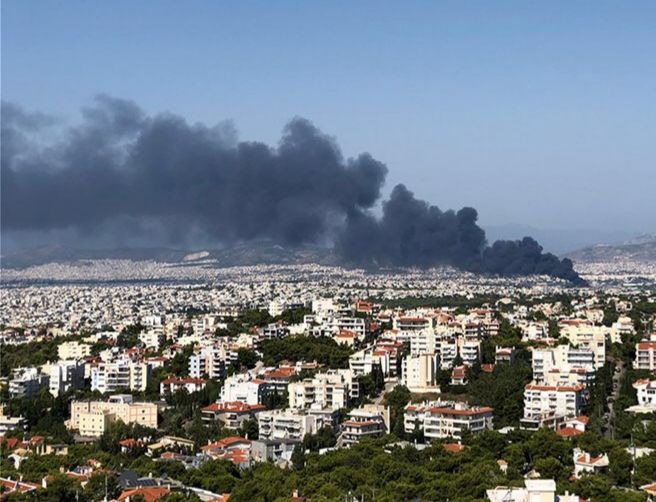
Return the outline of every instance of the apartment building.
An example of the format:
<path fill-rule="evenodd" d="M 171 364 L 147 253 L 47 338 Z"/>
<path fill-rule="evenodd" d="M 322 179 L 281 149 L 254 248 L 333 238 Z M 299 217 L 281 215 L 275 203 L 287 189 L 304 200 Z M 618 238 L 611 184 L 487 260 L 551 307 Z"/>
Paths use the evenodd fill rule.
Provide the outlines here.
<path fill-rule="evenodd" d="M 25 430 L 27 427 L 27 421 L 23 416 L 13 417 L 5 414 L 4 405 L 0 405 L 0 435 L 5 435 L 8 431 L 15 430 Z"/>
<path fill-rule="evenodd" d="M 289 335 L 290 333 L 289 327 L 285 326 L 283 323 L 280 322 L 276 323 L 271 323 L 267 325 L 260 329 L 260 337 L 264 340 L 268 340 L 272 339 L 283 338 Z"/>
<path fill-rule="evenodd" d="M 475 340 L 459 338 L 458 341 L 458 347 L 460 356 L 465 366 L 472 366 L 479 362 L 480 362 L 480 340 Z"/>
<path fill-rule="evenodd" d="M 633 383 L 633 388 L 636 388 L 638 404 L 640 406 L 656 408 L 656 380 L 640 379 Z"/>
<path fill-rule="evenodd" d="M 85 367 L 84 363 L 77 360 L 64 360 L 48 365 L 47 370 L 49 378 L 49 389 L 51 394 L 56 397 L 73 389 L 79 389 L 84 387 L 84 381 Z"/>
<path fill-rule="evenodd" d="M 432 317 L 416 316 L 399 316 L 393 318 L 393 328 L 401 332 L 408 333 L 417 331 L 430 330 L 434 329 L 434 320 Z"/>
<path fill-rule="evenodd" d="M 526 385 L 524 393 L 524 419 L 537 419 L 545 416 L 545 414 L 552 413 L 556 416 L 565 417 L 572 417 L 580 415 L 582 405 L 584 388 L 582 385 L 558 386 L 541 385 L 534 382 Z"/>
<path fill-rule="evenodd" d="M 489 407 L 471 407 L 465 403 L 436 401 L 423 403 L 419 405 L 407 405 L 404 414 L 404 427 L 406 432 L 411 433 L 417 429 L 423 431 L 425 438 L 430 439 L 452 438 L 460 440 L 464 431 L 475 433 L 493 429 L 493 409 Z"/>
<path fill-rule="evenodd" d="M 291 410 L 283 410 L 277 409 L 264 411 L 257 414 L 260 440 L 302 440 L 306 434 L 314 434 L 325 425 L 333 425 L 329 415 L 327 420 L 325 414 L 315 414 L 311 411 Z"/>
<path fill-rule="evenodd" d="M 326 409 L 335 410 L 347 407 L 353 398 L 357 398 L 359 394 L 359 386 L 354 372 L 350 370 L 339 369 L 317 374 L 313 378 L 288 384 L 289 407 L 293 409 Z"/>
<path fill-rule="evenodd" d="M 610 333 L 610 329 L 604 326 L 594 326 L 584 321 L 576 319 L 572 320 L 564 320 L 559 323 L 560 334 L 568 339 L 571 344 L 581 349 L 590 349 L 594 354 L 594 359 L 595 369 L 600 369 L 605 364 L 606 346 L 606 338 Z"/>
<path fill-rule="evenodd" d="M 495 364 L 511 364 L 514 362 L 515 354 L 515 347 L 505 347 L 495 346 Z"/>
<path fill-rule="evenodd" d="M 341 424 L 341 441 L 343 445 L 347 446 L 355 443 L 363 439 L 380 437 L 389 432 L 390 416 L 390 408 L 379 405 L 371 404 L 367 404 L 362 407 L 352 410 L 349 414 L 347 420 Z"/>
<path fill-rule="evenodd" d="M 134 362 L 129 359 L 122 359 L 112 362 L 102 362 L 91 369 L 91 390 L 97 390 L 102 393 L 106 393 L 115 392 L 124 389 L 140 392 L 145 391 L 151 374 L 149 365 L 142 362 Z"/>
<path fill-rule="evenodd" d="M 181 390 L 184 390 L 189 393 L 199 392 L 205 388 L 207 380 L 200 378 L 194 378 L 190 377 L 184 378 L 171 377 L 160 381 L 160 395 L 163 396 L 173 394 Z"/>
<path fill-rule="evenodd" d="M 434 353 L 436 352 L 439 342 L 438 334 L 432 329 L 423 329 L 419 330 L 412 330 L 408 332 L 407 338 L 410 344 L 410 354 Z"/>
<path fill-rule="evenodd" d="M 440 388 L 437 382 L 437 371 L 439 367 L 439 362 L 437 354 L 433 353 L 424 353 L 416 355 L 409 355 L 405 357 L 402 363 L 402 370 L 401 383 L 405 386 L 412 392 L 420 393 L 435 392 L 440 393 Z"/>
<path fill-rule="evenodd" d="M 616 322 L 611 325 L 610 337 L 611 343 L 622 343 L 623 337 L 628 336 L 635 334 L 635 328 L 633 322 L 631 318 L 626 316 L 620 316 Z"/>
<path fill-rule="evenodd" d="M 392 358 L 393 352 L 384 348 L 378 348 L 374 346 L 356 352 L 349 357 L 349 367 L 355 376 L 361 376 L 369 374 L 373 371 L 374 366 L 378 366 L 384 375 L 389 375 L 392 370 L 392 365 L 396 363 L 396 357 Z"/>
<path fill-rule="evenodd" d="M 251 405 L 236 401 L 235 402 L 213 403 L 201 409 L 202 420 L 207 423 L 211 423 L 219 420 L 226 428 L 235 430 L 240 428 L 245 420 L 256 418 L 259 413 L 267 409 L 264 405 L 257 404 Z"/>
<path fill-rule="evenodd" d="M 224 377 L 226 368 L 232 360 L 236 360 L 236 353 L 232 351 L 226 346 L 221 345 L 219 346 L 208 346 L 201 348 L 199 352 L 192 354 L 189 359 L 189 376 L 195 378 L 201 378 L 205 376 L 211 379 L 220 379 Z"/>
<path fill-rule="evenodd" d="M 642 341 L 636 344 L 636 354 L 634 362 L 634 368 L 641 370 L 656 371 L 656 339 L 655 341 L 656 335 L 652 334 L 649 341 Z"/>
<path fill-rule="evenodd" d="M 607 454 L 603 453 L 597 455 L 593 455 L 578 448 L 574 448 L 573 452 L 574 472 L 574 477 L 578 479 L 585 473 L 596 474 L 600 474 L 606 471 L 609 466 L 609 458 Z"/>
<path fill-rule="evenodd" d="M 592 375 L 593 379 L 596 368 L 594 353 L 589 349 L 585 348 L 574 348 L 568 345 L 560 345 L 556 347 L 548 349 L 533 349 L 532 354 L 532 361 L 533 377 L 535 381 L 551 384 L 556 384 L 561 377 L 560 374 L 568 374 L 573 370 L 584 370 L 585 375 Z"/>
<path fill-rule="evenodd" d="M 76 360 L 81 359 L 90 355 L 91 345 L 86 343 L 82 343 L 78 341 L 70 341 L 61 343 L 58 347 L 58 358 L 61 360 Z"/>
<path fill-rule="evenodd" d="M 139 340 L 143 343 L 145 347 L 150 349 L 159 350 L 160 345 L 164 339 L 163 331 L 160 327 L 159 329 L 152 329 L 143 332 L 138 335 Z"/>
<path fill-rule="evenodd" d="M 458 355 L 458 342 L 456 338 L 448 338 L 441 340 L 437 348 L 439 356 L 440 368 L 443 369 L 451 369 Z"/>
<path fill-rule="evenodd" d="M 225 379 L 224 384 L 221 390 L 220 402 L 233 402 L 237 401 L 251 405 L 262 404 L 265 397 L 270 390 L 270 386 L 266 381 L 255 378 L 248 374 L 236 374 Z"/>
<path fill-rule="evenodd" d="M 522 322 L 518 325 L 522 332 L 522 341 L 535 341 L 547 339 L 549 335 L 548 324 L 546 321 L 538 321 L 536 322 Z"/>
<path fill-rule="evenodd" d="M 329 333 L 338 333 L 342 331 L 348 331 L 356 334 L 357 339 L 363 339 L 366 334 L 366 324 L 365 319 L 354 317 L 333 317 L 325 324 Z"/>
<path fill-rule="evenodd" d="M 9 395 L 13 398 L 29 397 L 37 394 L 43 389 L 48 388 L 49 383 L 49 379 L 48 375 L 41 373 L 38 367 L 25 367 L 23 368 L 16 368 L 13 372 L 13 376 L 9 383 Z"/>
<path fill-rule="evenodd" d="M 116 395 L 111 397 L 106 401 L 72 401 L 71 406 L 71 417 L 66 423 L 69 430 L 77 430 L 81 436 L 96 437 L 101 436 L 110 424 L 119 419 L 127 424 L 137 424 L 156 429 L 158 425 L 158 410 L 156 404 L 144 402 L 132 402 L 131 395 Z"/>

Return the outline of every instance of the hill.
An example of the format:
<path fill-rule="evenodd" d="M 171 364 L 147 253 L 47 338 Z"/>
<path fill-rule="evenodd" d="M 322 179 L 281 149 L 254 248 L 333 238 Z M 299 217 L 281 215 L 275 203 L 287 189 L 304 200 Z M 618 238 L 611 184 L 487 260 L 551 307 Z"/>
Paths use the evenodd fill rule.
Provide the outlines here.
<path fill-rule="evenodd" d="M 3 254 L 0 261 L 3 268 L 22 268 L 50 263 L 67 263 L 83 260 L 122 259 L 137 261 L 149 260 L 172 263 L 192 263 L 199 260 L 215 260 L 220 267 L 243 266 L 261 264 L 281 264 L 306 263 L 337 264 L 337 259 L 330 249 L 317 246 L 307 246 L 288 248 L 266 242 L 237 244 L 219 249 L 204 249 L 198 250 L 159 248 L 84 249 L 62 246 L 42 246 Z"/>
<path fill-rule="evenodd" d="M 656 235 L 644 235 L 635 239 L 619 244 L 610 245 L 602 244 L 585 247 L 575 251 L 566 254 L 566 256 L 576 262 L 582 262 L 586 263 L 593 262 L 628 261 L 651 262 L 656 262 Z"/>

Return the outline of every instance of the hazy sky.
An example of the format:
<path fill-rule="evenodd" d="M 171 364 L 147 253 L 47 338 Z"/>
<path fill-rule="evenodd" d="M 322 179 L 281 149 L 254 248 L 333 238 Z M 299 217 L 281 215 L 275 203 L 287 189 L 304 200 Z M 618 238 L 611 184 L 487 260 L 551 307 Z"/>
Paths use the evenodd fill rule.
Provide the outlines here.
<path fill-rule="evenodd" d="M 338 140 L 347 156 L 367 151 L 390 167 L 386 191 L 401 180 L 418 195 L 444 208 L 477 207 L 482 225 L 518 223 L 545 228 L 585 228 L 656 232 L 656 2 L 554 1 L 413 2 L 151 1 L 56 1 L 2 0 L 2 99 L 75 121 L 79 109 L 100 92 L 134 100 L 148 112 L 173 111 L 193 121 L 212 123 L 232 118 L 242 138 L 277 142 L 283 125 L 293 116 L 304 116 Z"/>

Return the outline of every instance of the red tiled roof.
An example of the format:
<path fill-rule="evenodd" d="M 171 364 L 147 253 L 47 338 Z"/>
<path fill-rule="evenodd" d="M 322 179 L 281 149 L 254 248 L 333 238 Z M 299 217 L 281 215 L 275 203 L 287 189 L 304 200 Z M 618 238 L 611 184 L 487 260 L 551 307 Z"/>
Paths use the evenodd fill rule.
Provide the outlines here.
<path fill-rule="evenodd" d="M 286 367 L 282 368 L 278 368 L 266 371 L 264 373 L 262 376 L 265 378 L 289 378 L 296 373 L 295 369 L 290 367 Z"/>
<path fill-rule="evenodd" d="M 251 441 L 245 438 L 237 436 L 233 436 L 222 439 L 204 446 L 201 449 L 205 451 L 210 450 L 217 450 L 230 448 L 240 444 L 246 444 L 250 445 Z"/>
<path fill-rule="evenodd" d="M 212 403 L 206 407 L 202 408 L 202 411 L 215 412 L 249 412 L 262 411 L 266 409 L 266 405 L 256 404 L 248 404 L 238 401 L 234 401 L 232 402 Z"/>
<path fill-rule="evenodd" d="M 583 432 L 573 427 L 562 427 L 562 428 L 557 429 L 556 434 L 561 437 L 566 438 L 577 436 L 583 434 Z"/>
<path fill-rule="evenodd" d="M 527 390 L 551 391 L 560 392 L 575 392 L 583 390 L 583 385 L 578 384 L 571 386 L 551 386 L 545 385 L 527 384 L 525 388 Z"/>
<path fill-rule="evenodd" d="M 4 494 L 16 492 L 25 493 L 33 491 L 39 488 L 39 485 L 34 484 L 6 478 L 0 478 L 0 484 L 4 489 Z"/>
<path fill-rule="evenodd" d="M 584 464 L 592 465 L 602 460 L 603 459 L 603 455 L 595 456 L 597 457 L 586 455 L 588 454 L 584 454 L 579 456 L 576 460 L 577 463 Z"/>
<path fill-rule="evenodd" d="M 445 407 L 434 407 L 427 410 L 433 414 L 451 415 L 460 416 L 475 416 L 473 415 L 492 413 L 494 408 L 489 407 L 485 407 L 466 409 L 457 409 Z"/>
<path fill-rule="evenodd" d="M 122 502 L 135 495 L 140 495 L 144 498 L 145 502 L 153 502 L 157 500 L 170 493 L 171 489 L 164 487 L 143 487 L 141 488 L 131 489 L 122 492 L 117 501 Z"/>
<path fill-rule="evenodd" d="M 361 427 L 373 425 L 378 424 L 378 422 L 372 421 L 361 421 L 351 420 L 347 420 L 342 423 L 342 425 L 353 427 Z"/>
<path fill-rule="evenodd" d="M 240 448 L 236 448 L 234 449 L 228 450 L 217 455 L 216 454 L 216 458 L 230 461 L 236 465 L 244 464 L 249 461 L 249 456 L 248 451 Z"/>
<path fill-rule="evenodd" d="M 457 453 L 461 452 L 465 448 L 463 445 L 456 443 L 446 443 L 441 446 L 448 452 L 451 453 Z"/>

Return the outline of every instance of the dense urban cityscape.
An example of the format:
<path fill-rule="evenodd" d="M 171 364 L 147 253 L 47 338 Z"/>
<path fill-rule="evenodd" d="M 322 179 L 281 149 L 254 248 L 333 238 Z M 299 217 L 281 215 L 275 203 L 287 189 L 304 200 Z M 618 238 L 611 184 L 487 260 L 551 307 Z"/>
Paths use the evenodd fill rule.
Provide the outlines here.
<path fill-rule="evenodd" d="M 91 260 L 3 270 L 3 292 L 0 313 L 1 339 L 2 413 L 0 420 L 3 494 L 16 500 L 120 500 L 493 500 L 646 500 L 656 494 L 656 274 L 649 262 L 582 263 L 578 271 L 591 286 L 578 288 L 565 281 L 544 276 L 511 277 L 481 276 L 448 268 L 377 271 L 315 265 L 264 265 L 224 268 L 199 253 L 179 263 Z"/>

